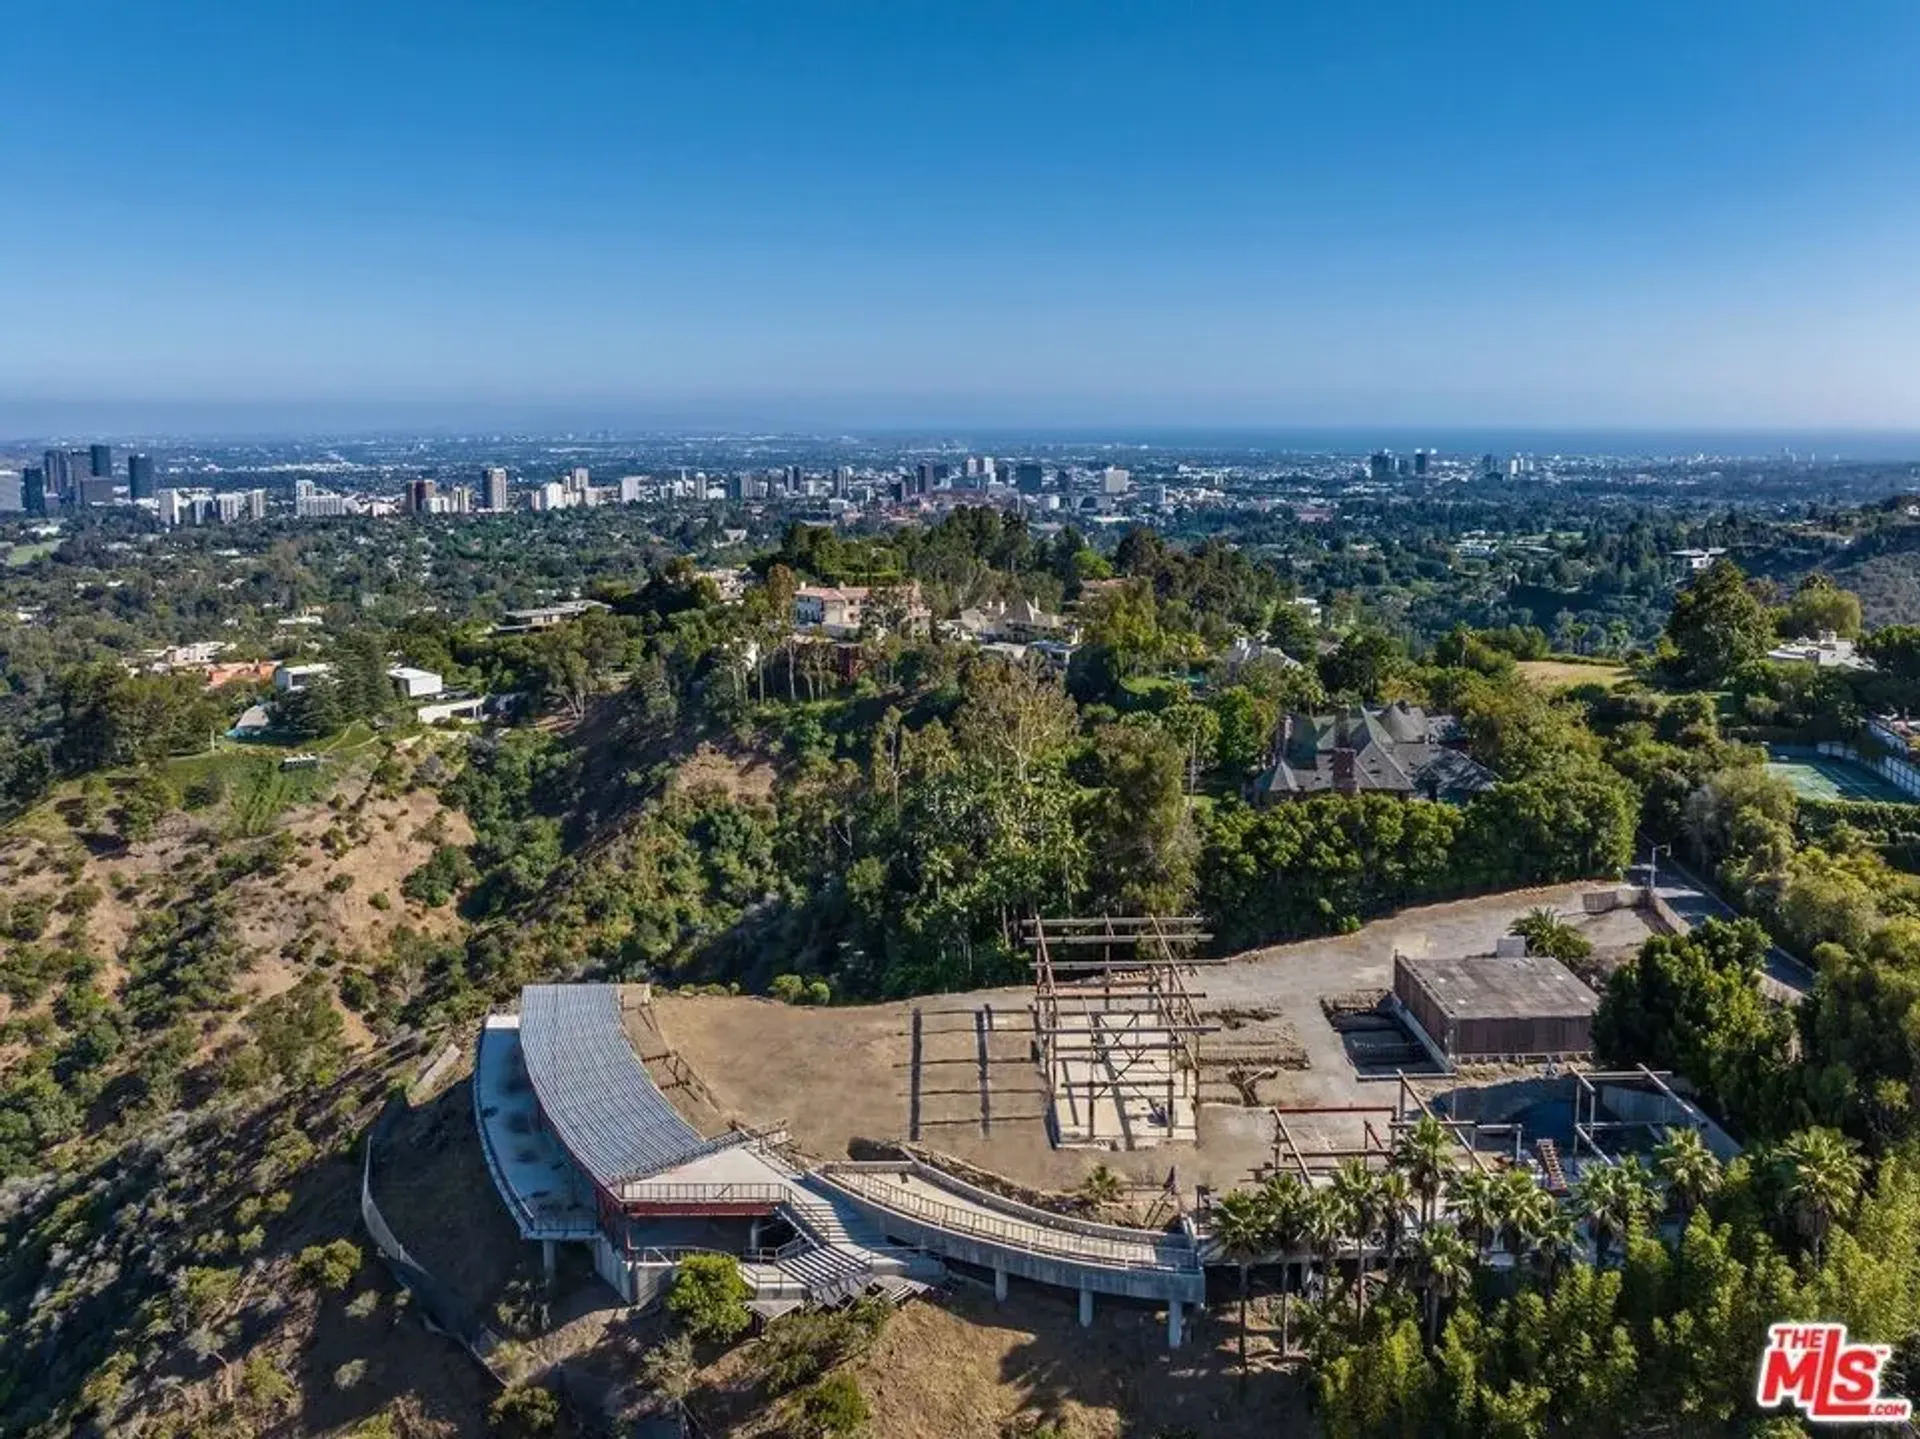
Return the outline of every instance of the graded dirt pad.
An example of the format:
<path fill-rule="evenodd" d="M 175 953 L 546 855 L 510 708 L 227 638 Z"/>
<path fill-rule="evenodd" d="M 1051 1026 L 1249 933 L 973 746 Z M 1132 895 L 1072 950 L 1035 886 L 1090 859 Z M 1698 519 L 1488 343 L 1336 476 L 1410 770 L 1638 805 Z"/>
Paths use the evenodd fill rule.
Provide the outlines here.
<path fill-rule="evenodd" d="M 1126 1152 L 1052 1149 L 1046 1131 L 1044 1079 L 1030 1057 L 1029 990 L 1001 989 L 872 1006 L 798 1007 L 758 998 L 657 995 L 653 1004 L 660 1037 L 703 1081 L 723 1115 L 747 1126 L 784 1121 L 798 1144 L 818 1158 L 844 1158 L 858 1140 L 905 1141 L 911 1124 L 911 1021 L 916 1005 L 923 1011 L 920 1143 L 1039 1189 L 1072 1190 L 1096 1161 L 1147 1189 L 1157 1189 L 1172 1169 L 1182 1189 L 1245 1185 L 1273 1155 L 1274 1125 L 1266 1106 L 1394 1105 L 1394 1083 L 1362 1081 L 1322 1006 L 1325 998 L 1390 988 L 1393 954 L 1451 957 L 1491 953 L 1514 921 L 1536 906 L 1553 906 L 1603 953 L 1644 942 L 1650 931 L 1636 910 L 1583 914 L 1580 896 L 1595 885 L 1565 885 L 1411 909 L 1348 934 L 1253 950 L 1199 971 L 1200 1016 L 1219 1019 L 1222 1029 L 1199 1040 L 1203 1067 L 1210 1051 L 1232 1056 L 1253 1098 L 1206 1077 L 1197 1142 Z M 1357 1144 L 1361 1118 L 1339 1114 L 1304 1117 L 1295 1134 L 1326 1149 Z M 976 1013 L 989 1005 L 994 1015 L 988 1070 L 991 1133 L 982 1122 Z"/>
<path fill-rule="evenodd" d="M 1015 1282 L 1006 1305 L 968 1286 L 906 1304 L 890 1321 L 872 1350 L 848 1366 L 871 1404 L 870 1439 L 999 1439 L 1050 1424 L 1069 1439 L 1108 1439 L 1188 1432 L 1212 1436 L 1304 1435 L 1309 1421 L 1295 1372 L 1276 1366 L 1263 1336 L 1255 1339 L 1249 1378 L 1242 1394 L 1236 1368 L 1233 1303 L 1192 1316 L 1185 1348 L 1167 1350 L 1163 1315 L 1102 1301 L 1089 1328 L 1079 1326 L 1072 1299 Z M 791 1399 L 769 1402 L 754 1382 L 755 1345 L 742 1345 L 704 1373 L 690 1407 L 706 1431 L 753 1438 L 780 1433 L 791 1413 Z"/>
<path fill-rule="evenodd" d="M 1044 1081 L 1030 1058 L 1029 992 L 1007 988 L 879 1005 L 820 1008 L 747 997 L 655 995 L 654 1014 L 660 1037 L 700 1077 L 727 1118 L 748 1126 L 784 1121 L 797 1145 L 820 1159 L 845 1159 L 859 1140 L 897 1142 L 911 1138 L 911 1021 L 915 1007 L 922 1009 L 921 1142 L 1039 1189 L 1070 1190 L 1101 1159 L 1125 1176 L 1159 1179 L 1166 1167 L 1150 1150 L 1134 1155 L 1052 1148 L 1046 1134 Z M 981 1121 L 978 1009 L 990 1005 L 995 1017 L 989 1041 L 988 1133 Z"/>

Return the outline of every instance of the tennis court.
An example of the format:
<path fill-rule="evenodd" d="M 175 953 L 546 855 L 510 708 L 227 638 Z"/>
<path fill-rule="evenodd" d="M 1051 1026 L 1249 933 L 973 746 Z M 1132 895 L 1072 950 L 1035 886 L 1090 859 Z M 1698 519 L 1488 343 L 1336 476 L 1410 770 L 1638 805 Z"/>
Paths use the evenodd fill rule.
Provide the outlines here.
<path fill-rule="evenodd" d="M 1769 746 L 1768 771 L 1782 778 L 1804 799 L 1914 803 L 1912 797 L 1882 779 L 1872 771 L 1853 762 L 1797 747 Z"/>

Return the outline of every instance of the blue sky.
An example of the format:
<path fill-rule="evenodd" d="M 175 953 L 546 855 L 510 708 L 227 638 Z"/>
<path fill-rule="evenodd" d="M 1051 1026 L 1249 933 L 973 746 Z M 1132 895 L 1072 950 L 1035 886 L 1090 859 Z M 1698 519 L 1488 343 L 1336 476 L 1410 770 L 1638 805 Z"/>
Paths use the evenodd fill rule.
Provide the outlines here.
<path fill-rule="evenodd" d="M 0 128 L 0 416 L 131 400 L 379 411 L 560 407 L 621 417 L 885 423 L 1444 424 L 1920 428 L 1920 110 L 1913 88 L 1920 8 L 1910 0 L 1611 3 L 1022 3 L 417 0 L 237 4 L 230 0 L 0 0 L 8 79 Z"/>

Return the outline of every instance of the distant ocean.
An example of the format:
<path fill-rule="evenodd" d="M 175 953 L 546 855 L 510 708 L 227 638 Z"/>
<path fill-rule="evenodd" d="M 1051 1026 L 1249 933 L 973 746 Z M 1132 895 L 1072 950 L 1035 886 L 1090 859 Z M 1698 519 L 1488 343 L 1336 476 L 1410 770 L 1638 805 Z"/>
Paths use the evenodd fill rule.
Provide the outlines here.
<path fill-rule="evenodd" d="M 1668 458 L 1696 456 L 1777 458 L 1789 453 L 1800 459 L 1899 462 L 1920 462 L 1920 431 L 1611 430 L 1490 428 L 1208 428 L 1100 429 L 1079 426 L 1071 430 L 1009 429 L 1002 436 L 976 430 L 980 437 L 1063 446 L 1100 444 L 1135 445 L 1148 448 L 1314 454 L 1362 454 L 1381 449 L 1403 454 L 1424 448 L 1445 455 L 1510 454 Z"/>

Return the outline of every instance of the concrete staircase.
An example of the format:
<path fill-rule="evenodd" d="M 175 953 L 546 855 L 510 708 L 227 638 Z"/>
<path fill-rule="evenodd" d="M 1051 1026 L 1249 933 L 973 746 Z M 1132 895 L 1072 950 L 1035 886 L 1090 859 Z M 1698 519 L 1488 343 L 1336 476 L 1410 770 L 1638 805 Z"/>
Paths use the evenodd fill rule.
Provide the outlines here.
<path fill-rule="evenodd" d="M 937 1260 L 918 1251 L 890 1245 L 878 1227 L 846 1198 L 804 1176 L 795 1175 L 788 1180 L 788 1199 L 782 1207 L 807 1243 L 786 1246 L 790 1250 L 768 1267 L 780 1275 L 779 1292 L 790 1296 L 794 1285 L 805 1295 L 805 1302 L 820 1306 L 840 1305 L 875 1289 L 897 1302 L 943 1277 L 944 1269 Z"/>

